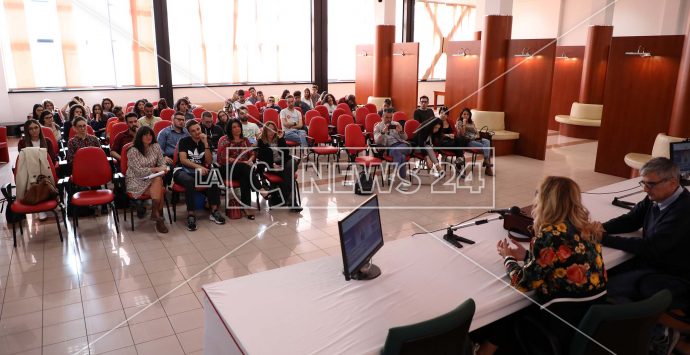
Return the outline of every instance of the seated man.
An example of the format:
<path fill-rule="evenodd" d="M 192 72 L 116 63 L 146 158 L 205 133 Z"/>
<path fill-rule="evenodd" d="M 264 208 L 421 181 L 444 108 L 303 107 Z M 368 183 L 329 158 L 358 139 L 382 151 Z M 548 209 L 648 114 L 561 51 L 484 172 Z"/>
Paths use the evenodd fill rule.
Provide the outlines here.
<path fill-rule="evenodd" d="M 119 133 L 115 136 L 110 147 L 110 155 L 119 161 L 121 158 L 120 154 L 123 147 L 128 143 L 133 142 L 137 130 L 140 126 L 139 125 L 139 121 L 136 114 L 133 112 L 131 112 L 126 115 L 125 119 L 128 126 L 127 130 Z"/>
<path fill-rule="evenodd" d="M 308 145 L 306 137 L 306 133 L 303 129 L 303 122 L 302 115 L 299 111 L 295 109 L 295 99 L 292 95 L 288 95 L 287 98 L 288 107 L 280 111 L 280 116 L 282 127 L 284 131 L 284 136 L 287 141 L 299 142 L 301 147 L 307 147 Z"/>
<path fill-rule="evenodd" d="M 243 137 L 247 138 L 251 145 L 256 145 L 257 141 L 260 131 L 259 126 L 255 123 L 249 121 L 249 114 L 246 108 L 242 108 L 238 110 L 240 122 L 241 122 L 242 126 Z"/>
<path fill-rule="evenodd" d="M 255 105 L 259 100 L 256 89 L 254 87 L 250 87 L 248 90 L 250 95 L 248 99 L 247 97 L 247 101 L 251 104 Z"/>
<path fill-rule="evenodd" d="M 152 129 L 153 129 L 156 122 L 161 121 L 161 117 L 155 117 L 154 114 L 154 107 L 152 103 L 148 102 L 147 102 L 144 107 L 144 116 L 140 118 L 139 117 L 139 122 L 140 126 L 146 126 Z"/>
<path fill-rule="evenodd" d="M 172 124 L 159 132 L 157 139 L 163 153 L 167 165 L 172 167 L 174 152 L 179 140 L 190 135 L 185 128 L 185 114 L 177 110 L 173 116 Z M 168 172 L 164 178 L 165 185 L 168 185 L 172 179 L 172 169 L 169 169 Z"/>
<path fill-rule="evenodd" d="M 405 158 L 411 152 L 409 143 L 407 141 L 408 137 L 399 123 L 392 120 L 393 113 L 393 109 L 389 108 L 384 111 L 382 121 L 374 125 L 374 142 L 378 145 L 390 148 L 388 153 L 392 158 L 397 171 L 399 168 L 400 186 L 400 190 L 407 191 L 411 185 L 407 180 Z"/>
<path fill-rule="evenodd" d="M 307 114 L 305 113 L 311 109 L 311 108 L 306 102 L 302 101 L 302 95 L 301 91 L 297 90 L 293 92 L 294 100 L 294 106 L 300 108 L 302 115 Z"/>
<path fill-rule="evenodd" d="M 261 108 L 262 111 L 265 111 L 267 109 L 273 109 L 279 112 L 281 111 L 281 107 L 280 106 L 276 104 L 275 97 L 271 96 L 269 96 L 268 99 L 267 104 L 266 106 Z"/>
<path fill-rule="evenodd" d="M 213 118 L 212 113 L 206 111 L 202 113 L 201 122 L 201 127 L 202 131 L 208 138 L 209 143 L 212 151 L 216 151 L 218 144 L 219 139 L 225 134 L 221 127 L 213 124 Z"/>
<path fill-rule="evenodd" d="M 420 107 L 414 111 L 413 119 L 422 123 L 431 118 L 435 118 L 434 110 L 428 107 L 429 99 L 426 95 L 420 96 Z"/>
<path fill-rule="evenodd" d="M 241 89 L 237 91 L 238 98 L 235 102 L 234 100 L 233 106 L 235 110 L 239 110 L 241 107 L 245 107 L 252 103 L 245 99 L 245 94 L 244 90 Z"/>
<path fill-rule="evenodd" d="M 194 120 L 188 120 L 186 126 L 189 136 L 180 139 L 178 146 L 178 160 L 173 173 L 174 182 L 185 187 L 185 199 L 187 210 L 187 229 L 194 232 L 197 228 L 195 213 L 196 175 L 208 176 L 210 170 L 209 168 L 212 162 L 212 156 L 207 137 L 201 130 L 200 124 Z M 212 184 L 204 192 L 206 195 L 211 212 L 209 219 L 216 224 L 224 224 L 225 220 L 218 209 L 220 202 L 220 190 L 218 185 Z"/>
<path fill-rule="evenodd" d="M 647 194 L 646 198 L 640 202 L 629 212 L 602 224 L 606 232 L 602 240 L 603 245 L 635 254 L 634 258 L 613 270 L 609 284 L 609 297 L 614 300 L 634 300 L 639 297 L 637 290 L 637 281 L 645 275 L 653 273 L 660 273 L 677 276 L 690 281 L 690 262 L 685 254 L 690 248 L 690 193 L 679 184 L 679 168 L 668 158 L 659 157 L 650 160 L 639 170 L 642 177 L 641 184 Z M 642 227 L 643 238 L 628 238 L 612 235 L 612 234 L 633 232 Z"/>

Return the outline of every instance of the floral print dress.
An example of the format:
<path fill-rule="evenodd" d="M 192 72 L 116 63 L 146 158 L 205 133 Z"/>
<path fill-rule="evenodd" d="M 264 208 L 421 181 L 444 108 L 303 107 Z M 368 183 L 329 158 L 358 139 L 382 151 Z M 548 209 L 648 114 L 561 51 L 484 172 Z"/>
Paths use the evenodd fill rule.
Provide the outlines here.
<path fill-rule="evenodd" d="M 508 255 L 505 259 L 504 264 L 512 285 L 521 291 L 535 290 L 538 301 L 546 302 L 558 298 L 583 298 L 592 297 L 600 294 L 606 290 L 607 275 L 603 262 L 601 244 L 583 239 L 572 225 L 566 222 L 553 225 L 545 225 L 532 241 L 524 266 L 520 266 L 515 258 Z"/>

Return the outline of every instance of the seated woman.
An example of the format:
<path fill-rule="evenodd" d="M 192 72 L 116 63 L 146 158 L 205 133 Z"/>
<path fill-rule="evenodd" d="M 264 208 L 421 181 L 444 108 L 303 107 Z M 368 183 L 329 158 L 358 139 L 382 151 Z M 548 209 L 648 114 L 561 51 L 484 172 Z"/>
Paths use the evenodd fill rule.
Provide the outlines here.
<path fill-rule="evenodd" d="M 103 114 L 106 116 L 106 119 L 113 117 L 116 115 L 112 112 L 115 106 L 113 101 L 109 98 L 103 98 L 101 102 L 101 106 Z"/>
<path fill-rule="evenodd" d="M 230 118 L 229 114 L 225 111 L 221 110 L 217 112 L 217 121 L 216 126 L 217 126 L 223 131 L 221 132 L 226 132 L 227 126 L 229 122 Z"/>
<path fill-rule="evenodd" d="M 51 100 L 45 98 L 42 102 L 43 108 L 44 106 L 44 111 L 47 111 L 52 113 L 54 117 L 53 116 L 53 121 L 60 127 L 62 127 L 63 121 L 59 110 L 56 110 L 54 104 Z"/>
<path fill-rule="evenodd" d="M 137 130 L 133 144 L 127 152 L 128 164 L 126 174 L 126 188 L 128 193 L 131 193 L 134 198 L 138 198 L 142 195 L 147 195 L 151 196 L 152 203 L 151 220 L 155 221 L 155 228 L 158 233 L 167 233 L 168 229 L 165 225 L 163 217 L 163 196 L 165 192 L 163 184 L 163 177 L 159 176 L 149 179 L 144 178 L 151 174 L 167 171 L 167 166 L 159 144 L 157 144 L 154 132 L 151 128 L 144 126 Z"/>
<path fill-rule="evenodd" d="M 278 131 L 276 125 L 272 122 L 267 122 L 264 126 L 258 144 L 258 159 L 265 164 L 259 164 L 259 173 L 263 175 L 265 168 L 271 168 L 273 172 L 281 175 L 282 181 L 279 187 L 283 203 L 290 207 L 290 211 L 300 213 L 302 209 L 299 204 L 293 191 L 295 187 L 294 180 L 294 175 L 298 164 L 293 156 L 289 154 L 286 141 L 283 135 L 283 131 Z"/>
<path fill-rule="evenodd" d="M 50 128 L 53 133 L 56 142 L 59 142 L 62 138 L 62 134 L 60 128 L 54 121 L 54 113 L 44 110 L 41 114 L 39 119 L 39 123 L 44 127 Z"/>
<path fill-rule="evenodd" d="M 424 154 L 427 165 L 431 170 L 431 174 L 437 177 L 443 174 L 443 169 L 437 157 L 437 152 L 433 149 L 440 146 L 443 136 L 442 128 L 442 123 L 440 119 L 435 119 L 420 127 L 419 131 L 415 136 L 415 141 L 417 146 L 417 150 L 423 154 Z"/>
<path fill-rule="evenodd" d="M 603 229 L 600 223 L 591 221 L 589 213 L 582 204 L 579 186 L 572 180 L 565 177 L 549 176 L 544 179 L 536 194 L 533 211 L 535 237 L 532 239 L 529 252 L 516 242 L 512 248 L 507 240 L 500 240 L 497 245 L 498 254 L 504 259 L 504 264 L 512 286 L 522 292 L 535 290 L 535 301 L 542 307 L 534 307 L 525 311 L 535 318 L 562 340 L 563 354 L 568 347 L 567 341 L 571 339 L 574 331 L 568 324 L 578 325 L 591 305 L 605 301 L 607 277 L 602 255 L 601 240 Z M 512 332 L 512 323 L 520 316 L 516 315 L 501 320 L 474 332 L 471 337 L 481 343 L 477 354 L 493 354 L 500 346 L 510 346 L 508 337 Z M 524 265 L 520 265 L 518 260 L 524 260 Z M 545 308 L 551 312 L 545 312 L 540 309 Z"/>
<path fill-rule="evenodd" d="M 44 136 L 42 131 L 41 126 L 37 120 L 32 119 L 28 119 L 24 125 L 24 133 L 23 138 L 19 140 L 17 148 L 18 152 L 27 147 L 35 147 L 46 148 L 49 155 L 54 162 L 58 161 L 57 156 L 57 152 L 55 152 L 51 143 L 46 140 Z"/>
<path fill-rule="evenodd" d="M 251 192 L 253 176 L 253 167 L 255 159 L 254 151 L 248 139 L 243 136 L 242 129 L 242 124 L 237 118 L 229 121 L 225 135 L 218 141 L 217 161 L 220 166 L 220 172 L 224 179 L 240 180 L 240 199 L 242 206 L 247 218 L 251 220 L 255 219 L 251 202 Z M 258 186 L 258 182 L 254 179 L 255 186 Z"/>
<path fill-rule="evenodd" d="M 469 145 L 469 141 L 462 135 L 456 134 L 453 125 L 448 118 L 448 110 L 445 106 L 441 106 L 438 111 L 440 121 L 442 122 L 441 130 L 443 135 L 440 142 L 439 146 L 443 148 L 457 148 L 466 147 Z M 456 167 L 460 168 L 460 166 L 464 164 L 464 154 L 462 150 L 456 149 L 450 151 L 457 155 Z"/>
<path fill-rule="evenodd" d="M 31 118 L 38 121 L 42 112 L 44 111 L 44 108 L 42 104 L 34 104 L 33 107 L 32 112 L 32 116 Z"/>
<path fill-rule="evenodd" d="M 331 94 L 327 94 L 325 98 L 325 102 L 323 102 L 323 104 L 328 110 L 329 115 L 332 116 L 333 112 L 337 107 L 337 103 L 335 97 Z M 329 118 L 323 117 L 327 119 Z"/>
<path fill-rule="evenodd" d="M 68 140 L 71 128 L 74 124 L 73 120 L 77 117 L 83 117 L 83 118 L 87 117 L 85 108 L 79 104 L 73 104 L 69 109 L 67 117 L 63 124 L 63 128 L 62 133 L 63 139 Z"/>
<path fill-rule="evenodd" d="M 78 149 L 86 147 L 100 147 L 100 142 L 98 138 L 92 135 L 87 135 L 87 123 L 85 117 L 77 116 L 72 120 L 72 124 L 75 128 L 76 132 L 75 136 L 68 141 L 68 148 L 67 152 L 66 157 L 67 162 L 71 164 Z"/>
<path fill-rule="evenodd" d="M 473 147 L 482 148 L 484 160 L 483 164 L 486 168 L 485 171 L 485 175 L 492 176 L 494 175 L 492 170 L 490 142 L 487 138 L 481 138 L 479 133 L 471 117 L 472 113 L 468 108 L 464 108 L 461 113 L 461 115 L 456 124 L 456 129 L 459 135 L 463 136 L 468 142 L 468 147 Z"/>
<path fill-rule="evenodd" d="M 160 113 L 165 109 L 169 108 L 167 102 L 168 101 L 164 98 L 159 98 L 159 99 L 156 106 L 154 110 L 154 116 L 156 117 L 160 117 Z"/>
<path fill-rule="evenodd" d="M 112 113 L 117 119 L 118 120 L 113 120 L 106 123 L 105 136 L 109 141 L 111 141 L 116 137 L 111 137 L 111 131 L 114 125 L 118 123 L 125 122 L 126 122 L 125 118 L 125 114 L 121 107 L 120 106 L 116 106 L 114 107 L 113 108 Z"/>
<path fill-rule="evenodd" d="M 89 123 L 97 137 L 103 137 L 105 133 L 108 116 L 104 112 L 101 104 L 93 104 L 91 112 L 91 119 Z"/>

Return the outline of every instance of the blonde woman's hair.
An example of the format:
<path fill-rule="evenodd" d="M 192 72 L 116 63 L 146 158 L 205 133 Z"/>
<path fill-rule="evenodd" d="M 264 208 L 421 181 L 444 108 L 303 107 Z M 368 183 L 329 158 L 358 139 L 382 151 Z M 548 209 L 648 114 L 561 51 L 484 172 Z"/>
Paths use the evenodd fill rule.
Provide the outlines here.
<path fill-rule="evenodd" d="M 276 139 L 277 141 L 277 132 L 278 134 L 277 128 L 274 122 L 270 121 L 269 121 L 265 123 L 261 133 L 261 140 L 266 144 L 272 143 L 270 142 L 268 138 L 268 133 L 269 131 L 273 131 L 275 135 L 273 136 L 275 141 Z M 271 127 L 268 126 L 270 125 Z"/>
<path fill-rule="evenodd" d="M 551 224 L 555 224 L 568 222 L 579 231 L 581 237 L 586 240 L 597 242 L 600 240 L 602 233 L 601 225 L 590 220 L 589 212 L 582 204 L 580 187 L 571 179 L 566 177 L 554 176 L 549 176 L 544 179 L 540 186 L 535 199 L 532 214 L 534 218 L 534 228 L 535 234 L 540 234 L 542 227 Z"/>

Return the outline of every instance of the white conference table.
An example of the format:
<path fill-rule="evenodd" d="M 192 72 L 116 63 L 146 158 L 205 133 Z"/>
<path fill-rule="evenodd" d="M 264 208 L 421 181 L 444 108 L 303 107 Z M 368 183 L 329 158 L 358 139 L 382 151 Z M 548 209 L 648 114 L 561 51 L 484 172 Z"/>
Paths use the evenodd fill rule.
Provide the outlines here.
<path fill-rule="evenodd" d="M 531 303 L 525 296 L 509 286 L 501 258 L 496 254 L 496 242 L 507 235 L 500 220 L 459 230 L 460 234 L 477 242 L 458 249 L 441 240 L 442 231 L 435 236 L 425 234 L 386 243 L 372 259 L 381 269 L 382 275 L 371 281 L 345 281 L 341 256 L 333 256 L 203 286 L 205 294 L 205 331 L 204 346 L 207 354 L 377 354 L 382 349 L 389 328 L 423 321 L 448 312 L 468 298 L 475 299 L 476 311 L 470 328 L 474 330 L 526 307 Z M 601 195 L 583 194 L 583 201 L 595 220 L 605 221 L 627 211 L 610 203 L 613 198 L 624 193 Z M 612 268 L 631 257 L 622 251 L 603 248 L 605 267 Z M 591 191 L 596 193 L 619 191 L 635 186 L 640 179 L 632 179 Z M 641 193 L 624 199 L 633 202 L 641 200 L 645 195 Z M 639 231 L 630 236 L 640 236 Z"/>

